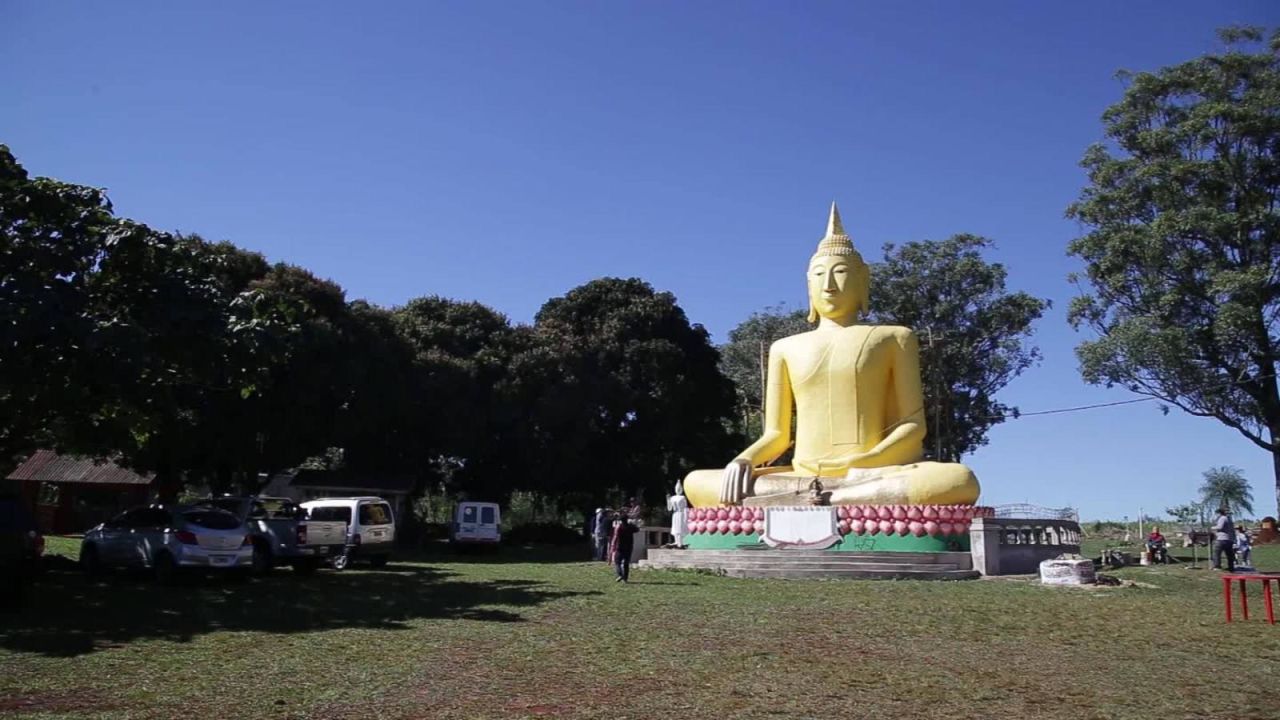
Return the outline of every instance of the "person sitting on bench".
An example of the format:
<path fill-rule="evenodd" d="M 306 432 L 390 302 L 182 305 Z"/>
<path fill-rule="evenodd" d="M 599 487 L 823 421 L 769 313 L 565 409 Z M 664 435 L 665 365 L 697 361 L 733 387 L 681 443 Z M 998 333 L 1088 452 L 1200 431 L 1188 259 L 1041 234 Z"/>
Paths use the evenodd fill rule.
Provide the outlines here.
<path fill-rule="evenodd" d="M 1146 546 L 1152 562 L 1158 562 L 1164 564 L 1168 562 L 1166 538 L 1161 534 L 1158 526 L 1153 527 L 1146 541 Z"/>

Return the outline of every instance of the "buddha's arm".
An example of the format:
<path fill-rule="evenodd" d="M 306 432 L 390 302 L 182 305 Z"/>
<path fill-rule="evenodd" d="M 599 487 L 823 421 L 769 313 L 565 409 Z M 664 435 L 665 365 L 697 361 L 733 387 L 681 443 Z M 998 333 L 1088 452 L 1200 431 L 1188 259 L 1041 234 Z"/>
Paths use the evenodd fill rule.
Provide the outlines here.
<path fill-rule="evenodd" d="M 892 385 L 889 389 L 896 417 L 886 417 L 886 435 L 861 459 L 853 463 L 853 467 L 869 467 L 910 463 L 918 460 L 922 441 L 926 431 L 924 403 L 919 362 L 919 345 L 916 336 L 907 329 L 894 334 L 896 342 L 891 373 Z"/>
<path fill-rule="evenodd" d="M 882 401 L 887 409 L 884 434 L 869 450 L 823 461 L 824 465 L 865 468 L 905 464 L 919 460 L 922 440 L 926 432 L 924 405 L 920 376 L 918 339 L 909 331 L 904 329 L 895 333 L 892 349 L 891 382 Z"/>
<path fill-rule="evenodd" d="M 770 348 L 765 396 L 765 415 L 762 434 L 757 440 L 737 456 L 734 460 L 745 460 L 753 467 L 763 465 L 773 461 L 788 449 L 791 443 L 793 396 L 784 352 L 776 341 Z"/>

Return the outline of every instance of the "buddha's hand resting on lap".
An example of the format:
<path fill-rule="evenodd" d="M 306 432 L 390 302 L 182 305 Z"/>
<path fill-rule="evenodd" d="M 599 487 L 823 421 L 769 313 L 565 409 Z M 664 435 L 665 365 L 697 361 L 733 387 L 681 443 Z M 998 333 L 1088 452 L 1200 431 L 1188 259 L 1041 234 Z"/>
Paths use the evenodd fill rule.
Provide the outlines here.
<path fill-rule="evenodd" d="M 752 467 L 749 461 L 741 459 L 735 459 L 724 468 L 720 498 L 720 502 L 724 504 L 735 505 L 750 494 L 750 484 L 752 476 Z"/>

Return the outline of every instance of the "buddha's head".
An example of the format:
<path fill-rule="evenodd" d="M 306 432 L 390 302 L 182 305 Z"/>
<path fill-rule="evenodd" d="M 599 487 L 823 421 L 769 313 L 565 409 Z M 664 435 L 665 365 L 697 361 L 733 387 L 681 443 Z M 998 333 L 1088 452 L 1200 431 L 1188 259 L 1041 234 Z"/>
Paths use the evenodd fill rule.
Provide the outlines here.
<path fill-rule="evenodd" d="M 845 325 L 855 322 L 869 307 L 869 269 L 843 229 L 836 206 L 833 201 L 826 235 L 820 242 L 808 266 L 809 322 L 816 322 L 820 316 Z"/>

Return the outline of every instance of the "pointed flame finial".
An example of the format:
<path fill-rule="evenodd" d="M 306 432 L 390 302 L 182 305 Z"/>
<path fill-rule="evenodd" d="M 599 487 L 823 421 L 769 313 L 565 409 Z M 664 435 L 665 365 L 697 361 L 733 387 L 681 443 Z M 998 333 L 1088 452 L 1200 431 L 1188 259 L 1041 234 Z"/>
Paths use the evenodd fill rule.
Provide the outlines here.
<path fill-rule="evenodd" d="M 838 209 L 836 202 L 833 200 L 831 205 L 828 224 L 826 234 L 828 238 L 840 235 L 845 235 Z"/>
<path fill-rule="evenodd" d="M 851 255 L 860 257 L 853 245 L 851 239 L 844 230 L 836 203 L 833 201 L 831 206 L 826 234 L 820 241 L 814 256 L 847 256 Z"/>

